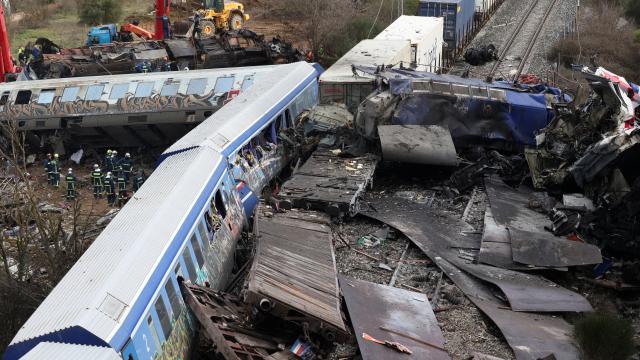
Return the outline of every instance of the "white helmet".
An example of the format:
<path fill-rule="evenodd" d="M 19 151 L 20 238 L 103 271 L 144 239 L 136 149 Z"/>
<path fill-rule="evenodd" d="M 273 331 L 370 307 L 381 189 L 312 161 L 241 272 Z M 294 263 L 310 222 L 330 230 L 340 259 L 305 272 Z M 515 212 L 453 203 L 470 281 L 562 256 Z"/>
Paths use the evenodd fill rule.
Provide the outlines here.
<path fill-rule="evenodd" d="M 130 157 L 130 153 L 126 153 L 125 156 L 126 157 Z"/>
<path fill-rule="evenodd" d="M 94 169 L 98 169 L 99 167 L 99 165 L 98 164 L 94 164 L 93 168 L 94 166 Z"/>
<path fill-rule="evenodd" d="M 111 177 L 112 173 L 111 172 L 107 172 L 106 177 Z"/>
<path fill-rule="evenodd" d="M 72 173 L 73 171 L 72 167 L 71 169 L 70 167 L 68 170 L 69 173 Z"/>

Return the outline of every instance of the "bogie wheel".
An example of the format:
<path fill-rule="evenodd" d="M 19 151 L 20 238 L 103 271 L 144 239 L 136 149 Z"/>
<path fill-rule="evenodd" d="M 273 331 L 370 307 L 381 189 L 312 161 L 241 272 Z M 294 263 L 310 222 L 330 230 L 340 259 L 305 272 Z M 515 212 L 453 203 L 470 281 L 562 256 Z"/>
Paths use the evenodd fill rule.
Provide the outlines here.
<path fill-rule="evenodd" d="M 241 13 L 235 12 L 233 13 L 232 13 L 229 19 L 229 29 L 232 30 L 238 30 L 242 28 L 244 24 L 244 18 Z"/>
<path fill-rule="evenodd" d="M 202 38 L 209 38 L 214 36 L 216 32 L 215 22 L 208 20 L 204 20 L 200 22 L 201 32 Z"/>

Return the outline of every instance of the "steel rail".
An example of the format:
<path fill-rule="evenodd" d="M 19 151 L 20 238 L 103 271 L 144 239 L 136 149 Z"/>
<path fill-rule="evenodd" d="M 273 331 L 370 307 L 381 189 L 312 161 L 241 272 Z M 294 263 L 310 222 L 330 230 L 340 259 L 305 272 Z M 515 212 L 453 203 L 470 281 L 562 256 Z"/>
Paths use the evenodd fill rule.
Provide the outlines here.
<path fill-rule="evenodd" d="M 551 12 L 557 3 L 558 0 L 552 0 L 543 17 L 530 42 L 524 55 L 521 60 L 516 73 L 515 79 L 518 79 L 520 76 L 535 44 L 544 27 L 549 16 Z"/>
<path fill-rule="evenodd" d="M 539 2 L 539 0 L 535 0 L 527 10 L 521 19 L 516 28 L 507 41 L 502 50 L 497 61 L 493 65 L 487 77 L 487 81 L 491 82 L 498 68 L 503 61 L 514 42 L 524 25 L 528 20 L 532 12 Z"/>

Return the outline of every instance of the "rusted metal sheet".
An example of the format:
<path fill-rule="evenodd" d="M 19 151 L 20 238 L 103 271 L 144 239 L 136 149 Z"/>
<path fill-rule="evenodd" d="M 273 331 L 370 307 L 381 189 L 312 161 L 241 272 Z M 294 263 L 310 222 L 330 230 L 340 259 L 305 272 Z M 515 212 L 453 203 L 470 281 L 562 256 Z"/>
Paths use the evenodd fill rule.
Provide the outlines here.
<path fill-rule="evenodd" d="M 598 264 L 602 262 L 602 257 L 599 248 L 593 245 L 561 238 L 545 233 L 523 231 L 516 229 L 509 229 L 509 233 L 511 238 L 511 244 L 513 251 L 513 260 L 520 263 L 541 266 L 554 267 Z"/>
<path fill-rule="evenodd" d="M 214 344 L 215 358 L 223 358 L 227 360 L 269 360 L 269 354 L 279 351 L 282 340 L 271 335 L 252 330 L 244 322 L 248 315 L 240 300 L 235 296 L 184 282 L 180 282 L 180 289 L 186 303 L 195 315 L 207 335 Z"/>
<path fill-rule="evenodd" d="M 367 186 L 371 183 L 378 160 L 375 156 L 369 154 L 361 157 L 342 158 L 326 149 L 317 149 L 291 178 L 282 185 L 281 194 L 282 199 L 288 200 L 296 207 L 308 209 L 322 210 L 333 216 L 339 216 L 343 214 L 354 215 L 357 211 L 359 201 Z"/>
<path fill-rule="evenodd" d="M 516 190 L 503 183 L 499 178 L 488 177 L 484 180 L 492 213 L 498 225 L 508 228 L 514 261 L 529 265 L 551 267 L 563 267 L 602 263 L 600 248 L 592 245 L 568 240 L 564 238 L 555 236 L 543 228 L 550 222 L 545 216 L 528 208 L 529 198 L 529 192 L 521 190 Z"/>
<path fill-rule="evenodd" d="M 481 247 L 478 257 L 478 262 L 506 269 L 523 271 L 549 269 L 551 268 L 523 264 L 515 262 L 513 256 L 511 238 L 508 229 L 501 225 L 497 224 L 492 214 L 490 206 L 488 206 L 485 211 L 484 226 Z M 566 271 L 567 267 L 553 267 L 554 270 Z"/>
<path fill-rule="evenodd" d="M 364 360 L 393 360 L 401 358 L 441 360 L 450 359 L 448 353 L 443 349 L 445 341 L 427 297 L 423 294 L 351 278 L 340 274 L 340 285 L 356 335 L 361 354 Z M 407 347 L 412 353 L 409 357 L 394 350 L 366 340 L 361 337 L 364 332 L 377 339 L 383 339 L 397 342 Z"/>
<path fill-rule="evenodd" d="M 424 126 L 422 125 L 380 125 L 378 128 L 383 157 L 385 161 L 392 161 L 430 165 L 451 166 L 457 166 L 457 155 L 450 131 L 444 127 L 437 125 Z"/>
<path fill-rule="evenodd" d="M 543 277 L 466 261 L 458 257 L 458 252 L 455 248 L 459 246 L 459 239 L 468 236 L 461 230 L 467 225 L 459 219 L 443 214 L 435 213 L 432 208 L 400 198 L 391 197 L 387 198 L 367 199 L 377 211 L 368 211 L 363 214 L 393 226 L 407 235 L 421 250 L 431 257 L 442 257 L 464 271 L 480 279 L 498 286 L 506 296 L 512 309 L 516 311 L 555 312 L 571 312 L 592 311 L 592 307 L 586 299 L 579 294 L 561 287 Z"/>
<path fill-rule="evenodd" d="M 261 310 L 278 316 L 284 319 L 298 323 L 307 323 L 310 330 L 319 333 L 329 340 L 337 336 L 346 335 L 347 331 L 342 316 L 336 269 L 329 218 L 324 214 L 307 211 L 290 211 L 285 214 L 276 214 L 269 218 L 263 216 L 265 209 L 259 209 L 256 225 L 257 242 L 255 258 L 249 277 L 246 301 Z"/>
<path fill-rule="evenodd" d="M 435 262 L 446 275 L 463 291 L 468 298 L 496 324 L 503 334 L 518 360 L 538 360 L 553 354 L 557 360 L 575 360 L 580 359 L 580 352 L 572 340 L 573 327 L 561 318 L 556 316 L 510 311 L 504 303 L 493 295 L 491 290 L 478 280 L 462 271 L 443 258 L 437 258 Z"/>

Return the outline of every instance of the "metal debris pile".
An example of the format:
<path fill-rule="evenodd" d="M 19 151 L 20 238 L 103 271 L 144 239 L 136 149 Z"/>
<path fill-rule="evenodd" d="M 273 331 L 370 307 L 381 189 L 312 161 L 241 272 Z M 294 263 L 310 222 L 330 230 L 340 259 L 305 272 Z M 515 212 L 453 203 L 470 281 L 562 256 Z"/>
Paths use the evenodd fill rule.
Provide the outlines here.
<path fill-rule="evenodd" d="M 120 42 L 74 48 L 63 48 L 44 38 L 39 38 L 35 43 L 26 45 L 27 53 L 35 45 L 42 49 L 40 56 L 31 60 L 25 70 L 25 74 L 31 79 L 42 79 L 121 74 L 142 72 L 172 71 L 185 69 L 218 68 L 278 64 L 300 61 L 304 58 L 303 54 L 289 43 L 278 37 L 267 40 L 263 36 L 246 29 L 222 32 L 212 37 L 194 41 L 187 37 L 176 37 L 172 39 L 160 40 Z"/>
<path fill-rule="evenodd" d="M 365 359 L 427 358 L 580 359 L 570 314 L 592 312 L 593 286 L 627 292 L 637 290 L 637 248 L 635 222 L 638 172 L 632 167 L 638 135 L 630 105 L 637 95 L 624 92 L 600 70 L 580 69 L 594 90 L 586 103 L 577 107 L 569 95 L 551 87 L 493 83 L 393 70 L 379 72 L 381 88 L 368 97 L 353 116 L 341 105 L 322 105 L 309 113 L 289 140 L 307 139 L 307 161 L 296 163 L 288 180 L 278 187 L 258 211 L 252 233 L 256 240 L 254 257 L 232 302 L 241 307 L 248 326 L 218 321 L 212 326 L 202 323 L 219 350 L 224 344 L 217 334 L 223 334 L 228 348 L 253 354 L 251 358 L 361 358 Z M 246 329 L 285 322 L 287 331 L 273 330 L 259 336 Z M 264 344 L 237 335 L 250 334 L 268 342 Z M 212 295 L 226 300 L 229 294 Z M 319 146 L 309 150 L 309 142 Z"/>

